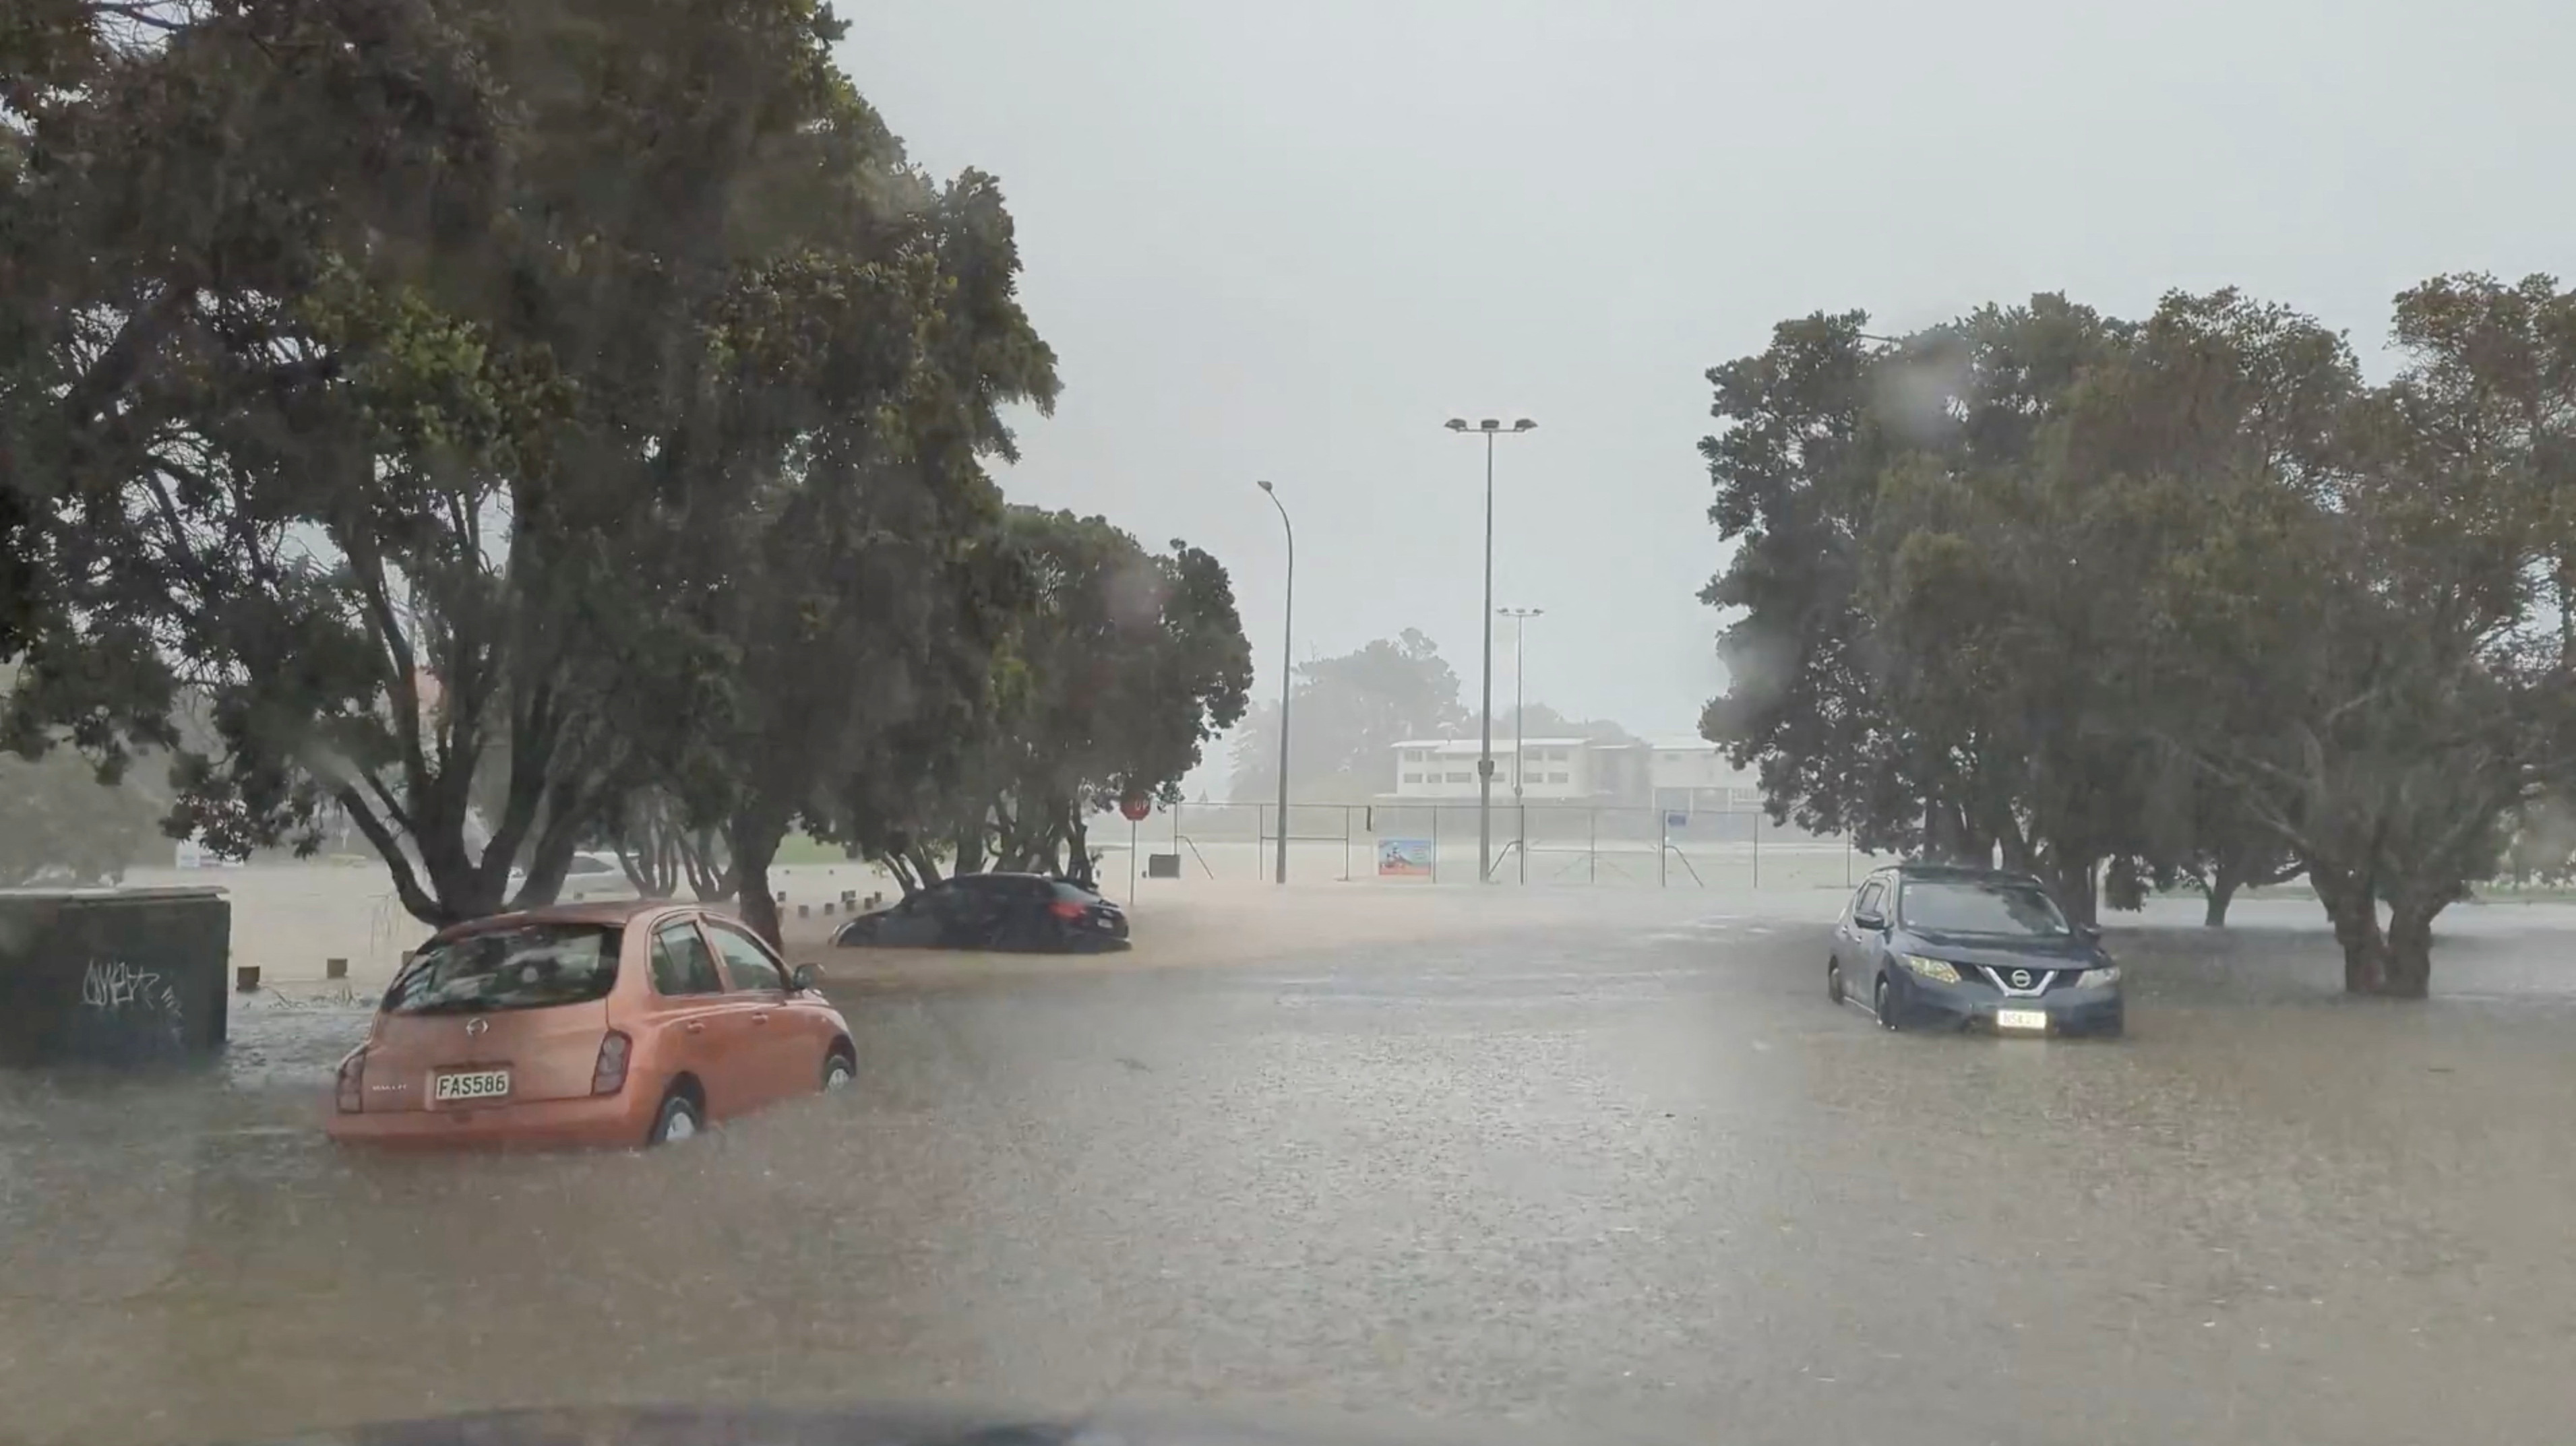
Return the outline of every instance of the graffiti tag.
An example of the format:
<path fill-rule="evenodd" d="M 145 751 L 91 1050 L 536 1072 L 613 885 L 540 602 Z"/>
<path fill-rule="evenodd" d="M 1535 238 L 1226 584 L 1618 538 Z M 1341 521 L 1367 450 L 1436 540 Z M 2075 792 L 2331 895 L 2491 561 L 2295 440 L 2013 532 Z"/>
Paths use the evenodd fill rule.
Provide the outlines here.
<path fill-rule="evenodd" d="M 92 961 L 84 973 L 81 998 L 84 1006 L 115 1017 L 140 1016 L 138 1023 L 167 1030 L 175 1041 L 180 1034 L 184 1011 L 180 993 L 156 971 L 137 969 L 123 961 Z"/>

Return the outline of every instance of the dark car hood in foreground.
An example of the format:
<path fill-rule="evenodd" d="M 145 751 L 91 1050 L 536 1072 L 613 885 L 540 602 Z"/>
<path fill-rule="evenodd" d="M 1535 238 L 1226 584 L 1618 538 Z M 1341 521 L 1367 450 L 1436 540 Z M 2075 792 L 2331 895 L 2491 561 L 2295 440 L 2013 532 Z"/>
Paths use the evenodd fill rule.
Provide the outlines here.
<path fill-rule="evenodd" d="M 1437 1446 L 1495 1439 L 1488 1432 L 1373 1437 L 1328 1424 L 1301 1429 L 1210 1420 L 1103 1414 L 1068 1418 L 984 1416 L 931 1408 L 786 1409 L 778 1408 L 609 1407 L 498 1412 L 349 1428 L 287 1438 L 268 1446 L 1329 1446 L 1363 1446 L 1400 1441 Z"/>
<path fill-rule="evenodd" d="M 1984 964 L 2002 967 L 2059 968 L 2085 968 L 2106 958 L 2095 946 L 2074 935 L 2050 938 L 1947 933 L 1909 928 L 1900 930 L 1892 946 L 1902 951 L 1921 953 L 1955 963 Z"/>

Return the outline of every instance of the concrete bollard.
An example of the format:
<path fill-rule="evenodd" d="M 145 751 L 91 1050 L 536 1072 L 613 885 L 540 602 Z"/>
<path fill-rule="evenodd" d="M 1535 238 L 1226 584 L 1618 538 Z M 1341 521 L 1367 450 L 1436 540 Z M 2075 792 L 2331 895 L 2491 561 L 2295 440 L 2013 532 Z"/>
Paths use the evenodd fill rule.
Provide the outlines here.
<path fill-rule="evenodd" d="M 859 896 L 855 889 L 843 890 L 840 897 L 842 904 L 846 907 L 851 907 L 856 905 Z"/>
<path fill-rule="evenodd" d="M 823 917 L 832 917 L 835 912 L 835 902 L 831 900 L 826 900 L 820 905 Z"/>
<path fill-rule="evenodd" d="M 348 960 L 344 957 L 327 957 L 325 963 L 325 980 L 345 980 L 348 975 Z"/>
<path fill-rule="evenodd" d="M 805 904 L 798 904 L 796 907 L 797 917 L 803 919 L 810 917 L 810 906 Z"/>
<path fill-rule="evenodd" d="M 260 967 L 255 965 L 236 966 L 236 991 L 243 993 L 254 993 L 260 988 Z"/>

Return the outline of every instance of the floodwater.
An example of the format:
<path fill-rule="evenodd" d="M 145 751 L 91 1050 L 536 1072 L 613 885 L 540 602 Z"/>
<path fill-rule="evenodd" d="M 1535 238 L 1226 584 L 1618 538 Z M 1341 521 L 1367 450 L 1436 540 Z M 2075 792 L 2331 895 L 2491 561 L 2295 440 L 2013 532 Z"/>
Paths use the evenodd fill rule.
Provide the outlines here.
<path fill-rule="evenodd" d="M 623 1402 L 936 1402 L 1037 1410 L 1208 1403 L 1233 1415 L 1354 1411 L 1376 1434 L 1410 1420 L 1580 1426 L 1587 1441 L 2529 1442 L 2563 1437 L 2576 1317 L 2576 910 L 2456 908 L 2437 955 L 2437 998 L 2420 1006 L 2345 1000 L 2313 904 L 2244 903 L 2244 928 L 2205 934 L 2180 907 L 2112 936 L 2132 978 L 2129 1040 L 2088 1044 L 1893 1036 L 1823 999 L 1821 893 L 1794 899 L 1599 901 L 1528 917 L 1503 934 L 1344 942 L 1198 969 L 1068 961 L 1060 975 L 875 979 L 849 999 L 862 1082 L 656 1154 L 395 1159 L 333 1150 L 316 1133 L 331 1058 L 362 1022 L 354 1005 L 268 1003 L 239 1013 L 226 1065 L 174 1081 L 0 1079 L 0 1436 L 36 1443 L 253 1440 L 332 1424 L 499 1406 Z"/>

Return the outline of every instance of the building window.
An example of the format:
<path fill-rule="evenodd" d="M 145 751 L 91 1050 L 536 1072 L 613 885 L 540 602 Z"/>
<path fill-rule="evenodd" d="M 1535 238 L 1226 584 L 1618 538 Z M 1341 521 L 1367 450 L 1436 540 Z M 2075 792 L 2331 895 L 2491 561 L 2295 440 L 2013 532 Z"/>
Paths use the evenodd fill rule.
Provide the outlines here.
<path fill-rule="evenodd" d="M 1568 773 L 1561 771 L 1557 771 L 1547 774 L 1547 782 L 1561 784 L 1567 783 L 1569 779 Z"/>
<path fill-rule="evenodd" d="M 1446 780 L 1451 783 L 1463 783 L 1471 781 L 1472 775 L 1464 772 L 1451 772 L 1446 774 Z"/>
<path fill-rule="evenodd" d="M 1419 783 L 1423 776 L 1418 772 L 1409 772 L 1402 775 L 1402 781 L 1406 783 Z"/>

